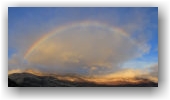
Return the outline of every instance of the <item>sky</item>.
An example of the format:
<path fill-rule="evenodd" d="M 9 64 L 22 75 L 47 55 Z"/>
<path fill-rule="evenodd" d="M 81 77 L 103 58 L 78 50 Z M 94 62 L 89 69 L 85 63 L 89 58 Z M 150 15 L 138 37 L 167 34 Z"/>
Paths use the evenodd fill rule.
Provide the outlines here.
<path fill-rule="evenodd" d="M 29 8 L 25 7 L 9 7 L 8 10 L 8 70 L 22 69 L 22 70 L 30 68 L 39 70 L 41 71 L 57 73 L 73 73 L 87 75 L 93 75 L 115 73 L 126 69 L 146 71 L 153 76 L 158 76 L 158 7 L 146 7 L 142 8 L 138 7 L 91 7 L 85 8 L 87 7 L 70 7 L 72 8 L 66 7 L 67 8 L 59 7 L 33 7 Z"/>

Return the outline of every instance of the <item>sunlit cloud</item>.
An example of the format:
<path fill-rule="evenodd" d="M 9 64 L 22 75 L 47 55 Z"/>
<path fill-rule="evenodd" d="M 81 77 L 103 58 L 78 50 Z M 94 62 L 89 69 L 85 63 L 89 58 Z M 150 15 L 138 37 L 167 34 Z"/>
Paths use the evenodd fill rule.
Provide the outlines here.
<path fill-rule="evenodd" d="M 77 23 L 73 26 L 75 27 L 69 26 L 63 30 L 58 33 L 57 31 L 51 35 L 46 37 L 45 41 L 43 38 L 40 43 L 34 44 L 34 49 L 30 52 L 28 52 L 27 57 L 25 59 L 28 64 L 30 64 L 35 67 L 36 66 L 44 66 L 57 71 L 60 69 L 65 69 L 65 73 L 66 72 L 70 70 L 75 70 L 77 74 L 81 74 L 81 72 L 77 72 L 77 69 L 82 70 L 80 69 L 87 70 L 87 74 L 91 73 L 97 74 L 112 72 L 120 69 L 119 65 L 127 61 L 141 56 L 146 53 L 146 44 L 143 46 L 137 43 L 136 42 L 132 37 L 125 32 L 120 29 L 114 28 L 104 25 L 101 23 L 86 22 L 85 24 L 83 23 Z M 148 53 L 149 49 L 147 49 Z"/>

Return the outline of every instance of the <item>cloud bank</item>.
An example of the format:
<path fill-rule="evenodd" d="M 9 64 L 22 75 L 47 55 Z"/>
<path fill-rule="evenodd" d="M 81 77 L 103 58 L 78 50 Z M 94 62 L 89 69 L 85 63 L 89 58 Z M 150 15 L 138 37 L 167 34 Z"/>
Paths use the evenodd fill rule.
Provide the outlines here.
<path fill-rule="evenodd" d="M 105 26 L 101 24 L 103 23 L 98 23 L 97 25 L 91 22 L 92 23 L 83 24 L 85 23 L 79 23 L 72 27 L 71 26 L 64 30 L 59 32 L 54 33 L 53 35 L 48 37 L 49 38 L 45 40 L 36 46 L 36 48 L 30 53 L 28 57 L 26 57 L 25 61 L 18 61 L 23 63 L 19 65 L 18 66 L 23 66 L 27 68 L 33 67 L 38 69 L 53 72 L 71 73 L 84 74 L 101 74 L 113 72 L 121 69 L 121 64 L 130 60 L 141 56 L 149 51 L 149 47 L 146 43 L 144 46 L 138 43 L 129 35 L 125 32 L 120 29 L 109 27 L 111 26 L 103 27 Z M 17 64 L 16 57 L 15 60 L 10 60 L 9 63 L 11 64 L 15 62 Z"/>

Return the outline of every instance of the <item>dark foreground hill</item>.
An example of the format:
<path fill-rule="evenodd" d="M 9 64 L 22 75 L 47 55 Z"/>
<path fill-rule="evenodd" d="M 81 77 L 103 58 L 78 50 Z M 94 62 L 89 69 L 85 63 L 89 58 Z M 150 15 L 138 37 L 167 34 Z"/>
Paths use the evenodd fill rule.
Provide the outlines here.
<path fill-rule="evenodd" d="M 91 82 L 86 81 L 78 82 L 74 82 L 63 80 L 58 79 L 52 76 L 38 76 L 28 73 L 14 73 L 16 74 L 12 74 L 8 76 L 8 86 L 11 87 L 157 87 L 158 85 L 157 83 L 151 82 L 147 80 L 146 81 L 148 82 L 137 84 L 133 84 L 117 85 L 112 85 L 98 84 Z"/>

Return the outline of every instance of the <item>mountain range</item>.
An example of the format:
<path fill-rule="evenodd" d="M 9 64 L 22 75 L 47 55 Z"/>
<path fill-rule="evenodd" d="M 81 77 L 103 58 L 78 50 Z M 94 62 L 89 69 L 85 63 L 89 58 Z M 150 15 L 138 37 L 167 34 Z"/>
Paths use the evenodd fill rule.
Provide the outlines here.
<path fill-rule="evenodd" d="M 8 87 L 158 87 L 158 83 L 156 83 L 146 79 L 139 79 L 142 80 L 140 83 L 131 83 L 123 82 L 123 81 L 121 82 L 125 84 L 99 84 L 95 82 L 89 81 L 82 78 L 84 77 L 80 77 L 73 74 L 74 75 L 52 75 L 40 76 L 30 73 L 22 72 L 24 73 L 15 73 L 8 75 Z"/>

